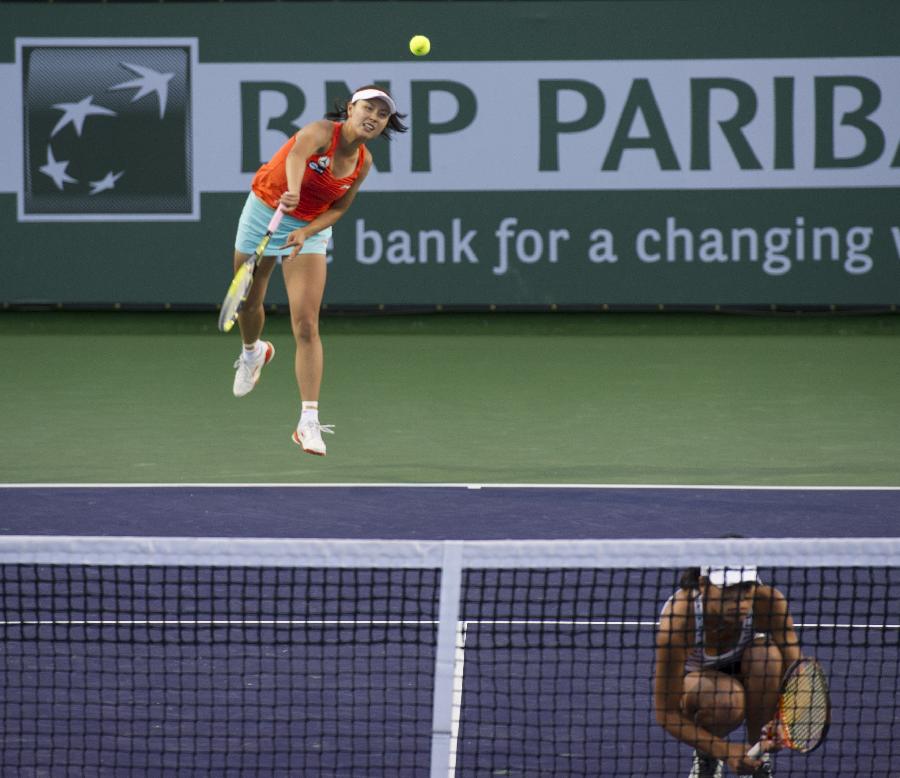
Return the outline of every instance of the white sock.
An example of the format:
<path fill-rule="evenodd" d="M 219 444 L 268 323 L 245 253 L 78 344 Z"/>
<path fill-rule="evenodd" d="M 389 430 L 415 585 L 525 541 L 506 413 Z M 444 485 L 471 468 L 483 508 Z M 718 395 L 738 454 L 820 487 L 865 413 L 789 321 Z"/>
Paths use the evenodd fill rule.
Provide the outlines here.
<path fill-rule="evenodd" d="M 243 348 L 242 357 L 247 360 L 252 360 L 257 357 L 262 346 L 261 341 L 257 340 L 251 344 L 243 344 Z"/>
<path fill-rule="evenodd" d="M 302 401 L 301 422 L 306 421 L 312 421 L 318 423 L 318 401 Z"/>

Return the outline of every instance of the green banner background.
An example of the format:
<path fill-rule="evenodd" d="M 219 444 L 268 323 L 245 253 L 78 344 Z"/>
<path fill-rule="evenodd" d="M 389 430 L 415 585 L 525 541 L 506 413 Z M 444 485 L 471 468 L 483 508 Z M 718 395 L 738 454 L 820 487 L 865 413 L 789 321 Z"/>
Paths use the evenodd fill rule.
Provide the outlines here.
<path fill-rule="evenodd" d="M 330 268 L 326 301 L 331 307 L 393 305 L 766 305 L 885 305 L 899 302 L 900 260 L 892 229 L 900 226 L 900 188 L 711 191 L 447 192 L 392 193 L 364 191 L 335 231 L 336 257 Z M 462 61 L 519 60 L 881 56 L 899 54 L 900 5 L 892 0 L 761 2 L 623 0 L 619 2 L 499 2 L 101 5 L 15 4 L 0 6 L 0 58 L 14 62 L 16 36 L 198 36 L 201 62 L 372 61 L 407 60 L 406 41 L 413 32 L 429 32 L 452 45 L 435 46 L 432 57 Z M 201 195 L 202 221 L 194 223 L 17 223 L 15 194 L 0 194 L 0 232 L 4 237 L 0 303 L 207 305 L 217 303 L 229 276 L 232 240 L 244 193 Z M 642 262 L 635 253 L 635 238 L 642 228 L 664 231 L 667 217 L 698 235 L 703 229 L 784 228 L 831 226 L 843 237 L 852 227 L 871 227 L 871 242 L 863 252 L 874 261 L 871 271 L 857 276 L 844 270 L 845 244 L 839 260 L 795 261 L 784 275 L 767 275 L 760 260 Z M 416 245 L 419 231 L 441 230 L 451 246 L 454 218 L 463 232 L 476 231 L 469 245 L 479 262 L 461 261 L 365 264 L 356 255 L 358 221 L 385 238 L 394 230 L 407 230 Z M 546 255 L 532 263 L 513 260 L 502 274 L 497 228 L 504 218 L 516 218 L 515 230 L 535 230 L 546 239 L 551 229 L 568 229 L 554 264 Z M 619 261 L 595 263 L 588 258 L 591 231 L 609 229 Z M 310 26 L 340 31 L 340 38 L 312 33 Z M 284 303 L 283 289 L 275 283 L 270 302 Z"/>

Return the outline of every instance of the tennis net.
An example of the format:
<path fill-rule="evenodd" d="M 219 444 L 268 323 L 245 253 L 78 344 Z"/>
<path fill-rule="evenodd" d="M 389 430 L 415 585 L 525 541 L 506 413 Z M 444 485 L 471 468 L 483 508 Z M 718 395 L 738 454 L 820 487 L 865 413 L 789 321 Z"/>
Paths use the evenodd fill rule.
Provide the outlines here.
<path fill-rule="evenodd" d="M 825 744 L 810 755 L 782 752 L 775 757 L 775 776 L 896 776 L 900 744 L 900 539 L 604 541 L 370 541 L 150 538 L 0 537 L 0 648 L 2 652 L 0 758 L 3 775 L 429 776 L 688 776 L 693 751 L 656 724 L 653 685 L 658 616 L 685 568 L 700 565 L 759 566 L 759 576 L 786 596 L 804 655 L 816 656 L 828 674 L 832 697 L 832 726 Z"/>

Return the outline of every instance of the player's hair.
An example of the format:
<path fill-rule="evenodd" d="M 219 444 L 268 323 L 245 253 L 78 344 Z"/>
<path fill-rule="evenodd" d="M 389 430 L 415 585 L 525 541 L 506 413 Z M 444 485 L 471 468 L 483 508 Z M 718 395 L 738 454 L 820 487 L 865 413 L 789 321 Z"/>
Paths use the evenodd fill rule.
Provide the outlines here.
<path fill-rule="evenodd" d="M 397 112 L 391 115 L 385 128 L 380 135 L 389 141 L 393 132 L 397 132 L 402 133 L 407 131 L 409 127 L 401 121 L 408 115 Z M 325 118 L 335 121 L 342 121 L 347 119 L 347 106 L 349 102 L 349 97 L 343 100 L 339 98 L 335 100 L 333 110 L 326 113 Z M 390 92 L 381 86 L 373 84 L 358 87 L 353 93 L 367 89 L 376 89 L 390 95 Z"/>
<path fill-rule="evenodd" d="M 685 569 L 681 572 L 678 583 L 679 588 L 684 589 L 698 589 L 700 578 L 700 567 L 693 567 Z M 718 537 L 725 539 L 745 538 L 743 535 L 736 533 L 727 533 Z"/>
<path fill-rule="evenodd" d="M 679 588 L 688 590 L 699 588 L 700 568 L 698 567 L 692 567 L 682 571 L 679 578 L 678 583 Z"/>

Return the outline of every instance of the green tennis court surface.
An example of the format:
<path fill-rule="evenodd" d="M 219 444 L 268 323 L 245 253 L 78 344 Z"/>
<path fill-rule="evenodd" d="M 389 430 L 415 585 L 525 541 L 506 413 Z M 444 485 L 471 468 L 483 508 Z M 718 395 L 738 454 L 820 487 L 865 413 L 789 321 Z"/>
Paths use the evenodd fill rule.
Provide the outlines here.
<path fill-rule="evenodd" d="M 3 350 L 0 472 L 4 482 L 214 482 L 320 482 L 564 483 L 792 485 L 899 485 L 900 475 L 900 316 L 789 317 L 673 314 L 520 314 L 358 317 L 325 317 L 321 323 L 327 363 L 321 403 L 321 421 L 337 425 L 325 459 L 304 455 L 289 439 L 300 409 L 293 376 L 293 344 L 286 316 L 271 316 L 266 332 L 278 351 L 254 393 L 238 401 L 231 395 L 232 363 L 238 353 L 238 337 L 218 334 L 212 314 L 11 312 L 0 315 Z"/>

